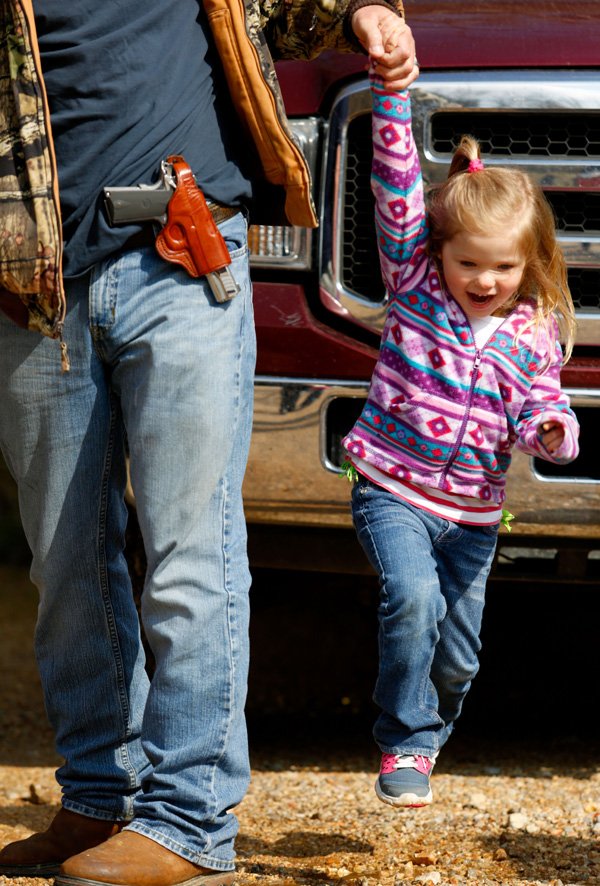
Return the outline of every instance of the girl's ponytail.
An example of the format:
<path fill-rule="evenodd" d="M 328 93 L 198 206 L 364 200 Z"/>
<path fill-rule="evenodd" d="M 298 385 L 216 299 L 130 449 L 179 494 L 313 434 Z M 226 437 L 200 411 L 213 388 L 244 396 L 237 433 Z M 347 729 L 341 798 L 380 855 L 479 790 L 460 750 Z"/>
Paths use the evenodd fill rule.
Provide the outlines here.
<path fill-rule="evenodd" d="M 459 144 L 453 156 L 448 174 L 448 178 L 463 172 L 475 172 L 480 171 L 484 168 L 480 158 L 480 149 L 478 141 L 468 135 L 463 135 Z"/>

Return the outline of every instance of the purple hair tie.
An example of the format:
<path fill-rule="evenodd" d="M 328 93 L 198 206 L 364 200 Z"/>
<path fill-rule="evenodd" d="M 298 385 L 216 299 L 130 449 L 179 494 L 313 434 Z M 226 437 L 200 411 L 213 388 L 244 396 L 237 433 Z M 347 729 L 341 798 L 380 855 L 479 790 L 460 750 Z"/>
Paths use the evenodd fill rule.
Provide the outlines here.
<path fill-rule="evenodd" d="M 485 167 L 481 159 L 477 158 L 473 159 L 469 162 L 468 169 L 468 173 L 473 173 L 483 171 Z"/>

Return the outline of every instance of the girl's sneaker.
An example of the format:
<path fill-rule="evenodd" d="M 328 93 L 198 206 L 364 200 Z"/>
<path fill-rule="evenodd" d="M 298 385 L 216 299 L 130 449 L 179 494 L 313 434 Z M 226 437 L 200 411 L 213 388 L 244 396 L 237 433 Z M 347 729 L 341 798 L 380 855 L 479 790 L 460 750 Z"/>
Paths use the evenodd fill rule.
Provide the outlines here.
<path fill-rule="evenodd" d="M 396 755 L 383 753 L 380 774 L 375 785 L 375 791 L 380 800 L 392 806 L 413 807 L 418 807 L 429 805 L 433 798 L 429 778 L 437 757 L 437 753 L 432 758 L 421 755 Z"/>

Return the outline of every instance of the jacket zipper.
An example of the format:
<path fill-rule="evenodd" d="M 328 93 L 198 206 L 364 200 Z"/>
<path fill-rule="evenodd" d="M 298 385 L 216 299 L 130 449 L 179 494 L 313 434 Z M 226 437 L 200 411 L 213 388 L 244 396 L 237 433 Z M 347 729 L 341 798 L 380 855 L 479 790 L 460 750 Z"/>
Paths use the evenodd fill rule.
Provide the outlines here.
<path fill-rule="evenodd" d="M 478 369 L 482 359 L 483 353 L 483 349 L 477 349 L 474 360 L 471 372 L 471 378 L 466 407 L 456 440 L 445 467 L 441 474 L 441 483 L 444 483 L 462 442 L 470 414 L 474 390 L 477 380 Z"/>

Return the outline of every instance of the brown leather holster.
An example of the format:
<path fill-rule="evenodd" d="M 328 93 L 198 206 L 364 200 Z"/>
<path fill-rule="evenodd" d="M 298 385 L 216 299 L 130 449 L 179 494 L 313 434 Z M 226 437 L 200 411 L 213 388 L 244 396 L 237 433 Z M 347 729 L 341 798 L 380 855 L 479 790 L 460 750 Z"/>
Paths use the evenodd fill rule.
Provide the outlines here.
<path fill-rule="evenodd" d="M 156 248 L 162 259 L 182 265 L 191 277 L 201 277 L 224 268 L 232 262 L 228 249 L 202 191 L 197 185 L 191 169 L 181 156 L 173 155 L 167 158 L 167 163 L 171 165 L 176 182 L 176 186 L 167 206 L 167 222 L 158 234 L 156 240 Z M 238 209 L 226 207 L 218 207 L 223 219 L 238 213 Z"/>

